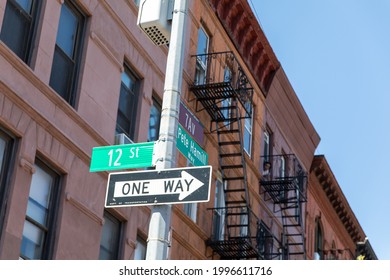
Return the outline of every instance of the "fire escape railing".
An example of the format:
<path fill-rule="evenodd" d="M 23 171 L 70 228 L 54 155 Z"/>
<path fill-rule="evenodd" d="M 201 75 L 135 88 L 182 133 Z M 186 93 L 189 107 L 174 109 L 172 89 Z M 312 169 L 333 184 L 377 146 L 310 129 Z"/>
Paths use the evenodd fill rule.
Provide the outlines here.
<path fill-rule="evenodd" d="M 262 157 L 261 160 L 262 171 L 261 169 L 262 176 L 260 182 L 260 193 L 264 193 L 264 200 L 272 200 L 274 213 L 281 212 L 281 223 L 283 228 L 281 241 L 284 259 L 289 259 L 293 256 L 301 255 L 305 260 L 306 254 L 304 229 L 303 209 L 303 205 L 307 200 L 307 174 L 302 167 L 295 155 L 291 154 L 286 154 L 282 155 L 277 155 Z"/>
<path fill-rule="evenodd" d="M 207 245 L 213 248 L 214 251 L 218 253 L 221 259 L 274 259 L 279 257 L 280 253 L 281 243 L 271 232 L 267 227 L 255 214 L 251 209 L 243 207 L 220 207 L 208 209 L 213 212 L 212 219 L 212 235 L 207 241 Z M 254 234 L 248 235 L 248 231 Z"/>
<path fill-rule="evenodd" d="M 209 114 L 214 122 L 223 119 L 228 120 L 227 109 L 221 108 L 223 101 L 232 98 L 238 100 L 245 112 L 244 118 L 252 116 L 252 107 L 247 104 L 252 104 L 253 94 L 253 89 L 243 69 L 232 52 L 220 52 L 201 54 L 192 56 L 196 65 L 194 84 L 190 87 L 196 97 L 198 111 L 205 109 Z M 198 109 L 198 103 L 202 104 L 203 108 Z"/>
<path fill-rule="evenodd" d="M 261 173 L 262 177 L 260 181 L 260 185 L 263 189 L 260 193 L 267 193 L 274 202 L 276 204 L 288 203 L 289 201 L 298 199 L 299 202 L 307 202 L 307 174 L 304 170 L 294 154 L 284 154 L 282 155 L 276 155 L 261 157 L 260 163 L 262 167 Z"/>

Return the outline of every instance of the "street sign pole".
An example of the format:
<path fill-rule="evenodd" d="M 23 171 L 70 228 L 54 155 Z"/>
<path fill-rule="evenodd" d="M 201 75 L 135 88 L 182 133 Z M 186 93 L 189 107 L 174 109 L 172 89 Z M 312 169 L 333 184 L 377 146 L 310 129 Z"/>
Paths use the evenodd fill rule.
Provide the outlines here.
<path fill-rule="evenodd" d="M 182 87 L 182 74 L 183 70 L 185 35 L 188 0 L 175 0 L 173 13 L 170 42 L 165 75 L 164 94 L 163 99 L 160 128 L 159 138 L 156 149 L 160 154 L 157 159 L 156 166 L 156 170 L 171 168 L 175 167 L 176 161 L 176 139 L 179 113 L 180 99 L 180 94 Z M 151 260 L 164 260 L 168 258 L 169 232 L 171 224 L 171 205 L 158 205 L 153 207 L 149 227 L 147 246 L 146 259 Z"/>

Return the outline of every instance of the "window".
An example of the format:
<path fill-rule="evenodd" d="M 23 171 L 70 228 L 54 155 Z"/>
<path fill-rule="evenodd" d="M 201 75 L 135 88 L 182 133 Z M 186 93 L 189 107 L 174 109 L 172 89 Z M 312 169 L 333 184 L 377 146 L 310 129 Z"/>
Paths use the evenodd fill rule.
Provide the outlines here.
<path fill-rule="evenodd" d="M 3 23 L 0 38 L 6 45 L 26 63 L 29 64 L 31 59 L 33 41 L 37 24 L 39 6 L 41 1 L 33 0 L 8 0 L 6 4 Z"/>
<path fill-rule="evenodd" d="M 197 219 L 197 203 L 185 203 L 183 207 L 183 209 L 187 216 L 189 216 L 195 223 Z M 187 166 L 193 166 L 189 160 L 187 160 Z"/>
<path fill-rule="evenodd" d="M 214 217 L 213 222 L 214 236 L 213 236 L 215 240 L 224 240 L 224 234 L 225 218 L 224 220 L 225 214 L 225 196 L 222 182 L 219 178 L 216 182 L 215 198 L 214 203 Z"/>
<path fill-rule="evenodd" d="M 6 211 L 7 204 L 8 188 L 8 180 L 11 167 L 13 160 L 13 149 L 14 143 L 13 139 L 4 133 L 0 129 L 0 230 L 0 238 L 1 236 L 1 231 L 3 227 Z"/>
<path fill-rule="evenodd" d="M 137 236 L 135 251 L 134 256 L 134 260 L 145 260 L 146 258 L 146 253 L 147 245 L 145 239 L 139 236 Z"/>
<path fill-rule="evenodd" d="M 306 178 L 306 174 L 300 165 L 298 165 L 298 174 L 297 179 L 298 179 L 297 183 L 298 185 L 296 191 L 296 195 L 298 203 L 295 212 L 295 214 L 297 218 L 297 220 L 303 218 L 301 217 L 302 213 L 302 210 L 301 195 L 303 195 L 305 191 Z"/>
<path fill-rule="evenodd" d="M 189 216 L 195 223 L 197 219 L 197 203 L 185 203 L 184 206 L 184 211 L 188 217 Z"/>
<path fill-rule="evenodd" d="M 26 216 L 24 224 L 20 256 L 23 259 L 49 259 L 51 258 L 55 228 L 55 221 L 58 203 L 59 185 L 59 176 L 40 161 L 37 161 L 35 165 L 36 172 L 33 174 L 31 183 Z"/>
<path fill-rule="evenodd" d="M 251 155 L 251 151 L 252 133 L 253 116 L 252 114 L 249 118 L 245 118 L 244 123 L 244 149 L 246 153 L 250 156 Z M 251 102 L 249 101 L 245 103 L 245 105 L 247 108 L 252 106 Z M 252 108 L 249 108 L 247 111 L 253 112 Z"/>
<path fill-rule="evenodd" d="M 62 5 L 57 35 L 52 67 L 50 81 L 50 86 L 64 99 L 71 105 L 75 106 L 75 95 L 77 88 L 81 54 L 81 47 L 86 17 L 81 12 L 73 3 L 73 1 L 65 0 L 64 4 Z"/>
<path fill-rule="evenodd" d="M 249 224 L 249 208 L 247 207 L 242 207 L 240 211 L 240 236 L 245 237 L 247 237 L 249 232 L 248 230 L 250 225 Z"/>
<path fill-rule="evenodd" d="M 314 259 L 323 259 L 323 237 L 321 225 L 320 221 L 317 217 L 316 221 L 315 230 L 315 235 L 314 254 Z"/>
<path fill-rule="evenodd" d="M 104 260 L 114 260 L 119 259 L 119 247 L 122 227 L 122 223 L 112 215 L 106 211 L 104 213 L 104 222 L 101 239 L 100 244 L 100 248 L 99 259 Z"/>
<path fill-rule="evenodd" d="M 264 130 L 264 147 L 263 154 L 265 161 L 271 162 L 270 161 L 272 160 L 270 159 L 271 153 L 271 135 L 267 129 L 265 132 Z"/>
<path fill-rule="evenodd" d="M 257 233 L 258 249 L 260 255 L 263 259 L 268 260 L 272 259 L 273 255 L 273 237 L 270 231 L 266 225 L 262 222 L 261 221 L 259 229 Z"/>
<path fill-rule="evenodd" d="M 228 128 L 226 129 L 230 129 L 230 125 L 231 121 L 229 119 L 231 118 L 232 114 L 231 108 L 232 104 L 232 99 L 230 98 L 226 98 L 222 100 L 221 104 L 223 117 L 225 118 L 224 125 Z M 227 65 L 224 70 L 224 82 L 231 82 L 232 76 L 232 72 L 231 70 Z"/>
<path fill-rule="evenodd" d="M 119 103 L 118 108 L 117 118 L 116 133 L 124 133 L 132 140 L 134 140 L 135 129 L 137 112 L 138 102 L 138 98 L 139 80 L 130 70 L 125 64 L 124 71 L 122 74 L 121 83 Z"/>
<path fill-rule="evenodd" d="M 159 136 L 160 125 L 161 113 L 161 106 L 159 102 L 154 98 L 153 99 L 153 104 L 151 108 L 149 121 L 148 140 L 149 141 L 154 141 L 158 140 Z"/>
<path fill-rule="evenodd" d="M 286 156 L 283 154 L 279 159 L 280 163 L 279 164 L 279 178 L 277 179 L 284 179 L 286 176 Z M 288 192 L 285 191 L 285 186 L 286 185 L 282 184 L 280 186 L 280 200 L 281 202 L 285 202 L 286 201 Z"/>
<path fill-rule="evenodd" d="M 195 54 L 199 55 L 197 58 L 196 64 L 195 83 L 196 84 L 203 84 L 206 82 L 207 62 L 207 57 L 209 42 L 209 38 L 208 36 L 202 27 L 198 29 L 198 38 L 197 53 Z"/>

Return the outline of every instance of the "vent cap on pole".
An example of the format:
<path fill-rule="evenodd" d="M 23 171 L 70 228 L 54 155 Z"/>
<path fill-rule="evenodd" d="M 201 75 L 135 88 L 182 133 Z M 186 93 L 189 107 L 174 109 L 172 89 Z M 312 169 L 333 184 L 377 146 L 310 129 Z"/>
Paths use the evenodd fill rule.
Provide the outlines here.
<path fill-rule="evenodd" d="M 174 0 L 141 0 L 139 7 L 138 17 L 137 24 L 146 34 L 153 42 L 156 45 L 165 45 L 169 44 L 171 31 L 171 25 L 173 8 L 173 4 Z"/>

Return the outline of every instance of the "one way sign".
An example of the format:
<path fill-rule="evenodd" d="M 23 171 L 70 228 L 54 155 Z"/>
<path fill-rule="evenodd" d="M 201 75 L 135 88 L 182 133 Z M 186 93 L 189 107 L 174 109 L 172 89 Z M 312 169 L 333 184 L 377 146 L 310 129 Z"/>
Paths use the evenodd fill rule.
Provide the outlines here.
<path fill-rule="evenodd" d="M 209 201 L 212 166 L 178 168 L 161 170 L 128 172 L 113 173 L 109 174 L 106 198 L 106 207 L 119 207 L 164 204 L 188 203 Z"/>

